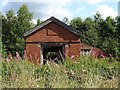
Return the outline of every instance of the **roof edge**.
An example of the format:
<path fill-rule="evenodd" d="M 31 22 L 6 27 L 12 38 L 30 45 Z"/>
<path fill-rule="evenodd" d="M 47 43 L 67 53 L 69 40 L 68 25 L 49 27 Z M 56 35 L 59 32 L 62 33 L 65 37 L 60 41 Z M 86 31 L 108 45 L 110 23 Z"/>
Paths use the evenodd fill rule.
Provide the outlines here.
<path fill-rule="evenodd" d="M 46 20 L 42 23 L 39 25 L 32 28 L 23 34 L 23 37 L 26 37 L 30 35 L 39 29 L 52 22 L 54 22 L 59 25 L 65 28 L 71 32 L 79 36 L 80 36 L 80 32 L 79 32 L 70 26 L 69 26 L 58 19 L 52 16 L 51 18 L 50 16 L 50 18 Z"/>

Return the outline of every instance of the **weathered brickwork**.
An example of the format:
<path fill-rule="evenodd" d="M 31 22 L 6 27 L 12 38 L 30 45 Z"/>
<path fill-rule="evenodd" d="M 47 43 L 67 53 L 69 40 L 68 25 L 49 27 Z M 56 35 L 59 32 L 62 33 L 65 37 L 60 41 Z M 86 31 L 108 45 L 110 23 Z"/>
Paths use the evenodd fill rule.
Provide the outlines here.
<path fill-rule="evenodd" d="M 26 48 L 25 48 L 27 55 L 29 59 L 34 61 L 36 63 L 40 63 L 40 58 L 41 60 L 40 53 L 40 48 L 41 50 L 39 43 L 40 42 L 66 42 L 68 43 L 66 48 L 66 45 L 65 48 L 65 54 L 71 57 L 75 57 L 74 58 L 79 56 L 80 54 L 80 37 L 77 35 L 76 35 L 68 30 L 67 30 L 61 26 L 56 24 L 56 23 L 53 22 L 49 24 L 40 29 L 26 37 L 25 36 L 26 44 Z"/>

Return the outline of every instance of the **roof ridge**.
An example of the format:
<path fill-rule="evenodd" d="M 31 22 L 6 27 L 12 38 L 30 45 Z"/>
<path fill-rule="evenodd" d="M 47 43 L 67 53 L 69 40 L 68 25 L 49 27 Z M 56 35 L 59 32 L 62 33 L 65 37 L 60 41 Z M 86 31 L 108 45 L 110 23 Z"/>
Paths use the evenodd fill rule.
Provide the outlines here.
<path fill-rule="evenodd" d="M 34 27 L 29 30 L 22 35 L 25 37 L 29 35 L 38 30 L 38 29 L 43 27 L 48 24 L 52 22 L 54 22 L 63 27 L 75 34 L 79 36 L 80 36 L 80 32 L 79 32 L 70 26 L 69 26 L 58 19 L 53 16 L 50 17 L 50 18 L 41 23 L 41 24 Z"/>

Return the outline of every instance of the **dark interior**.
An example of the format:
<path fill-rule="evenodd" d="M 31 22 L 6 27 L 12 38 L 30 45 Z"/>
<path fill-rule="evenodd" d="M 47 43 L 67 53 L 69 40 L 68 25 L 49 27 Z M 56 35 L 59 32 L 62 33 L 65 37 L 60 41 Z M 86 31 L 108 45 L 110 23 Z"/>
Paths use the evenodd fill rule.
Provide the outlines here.
<path fill-rule="evenodd" d="M 51 60 L 58 63 L 58 62 L 62 60 L 61 54 L 63 57 L 63 46 L 47 46 L 49 47 L 46 46 L 44 47 L 43 48 L 43 63 L 45 64 L 47 60 L 51 61 Z"/>

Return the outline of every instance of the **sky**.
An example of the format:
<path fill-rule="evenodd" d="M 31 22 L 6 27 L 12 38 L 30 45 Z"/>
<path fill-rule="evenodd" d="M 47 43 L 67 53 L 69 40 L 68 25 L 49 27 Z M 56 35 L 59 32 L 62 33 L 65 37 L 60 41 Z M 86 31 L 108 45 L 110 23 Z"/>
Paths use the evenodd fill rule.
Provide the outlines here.
<path fill-rule="evenodd" d="M 45 20 L 51 17 L 52 16 L 53 16 L 61 20 L 65 17 L 66 17 L 70 20 L 76 17 L 82 17 L 80 18 L 84 19 L 88 17 L 93 17 L 97 11 L 103 15 L 101 16 L 105 19 L 107 16 L 111 16 L 112 18 L 116 18 L 114 17 L 118 16 L 118 3 L 120 0 L 0 0 L 0 10 L 3 14 L 7 14 L 6 13 L 8 10 L 13 9 L 16 14 L 19 8 L 22 4 L 26 4 L 28 7 L 29 11 L 33 13 L 33 21 L 35 24 L 37 19 L 44 20 Z"/>
<path fill-rule="evenodd" d="M 118 16 L 120 16 L 120 2 L 119 0 L 118 11 Z"/>

